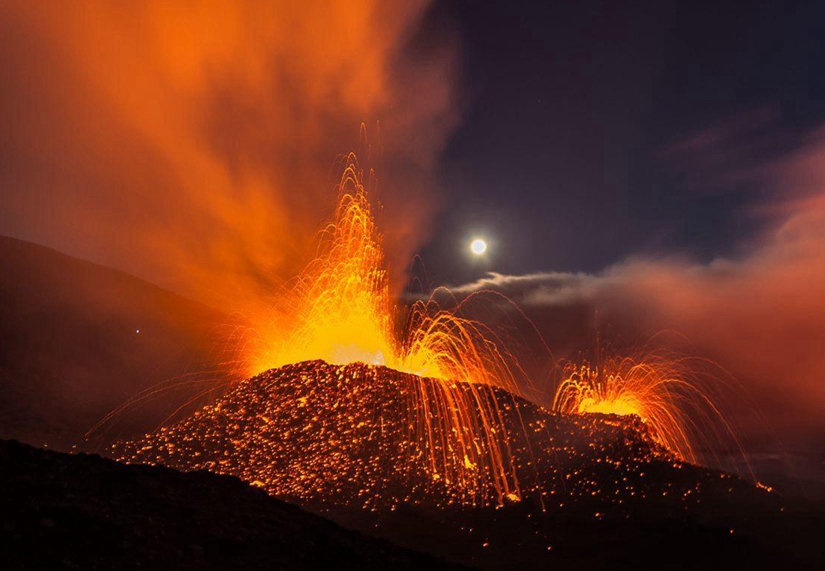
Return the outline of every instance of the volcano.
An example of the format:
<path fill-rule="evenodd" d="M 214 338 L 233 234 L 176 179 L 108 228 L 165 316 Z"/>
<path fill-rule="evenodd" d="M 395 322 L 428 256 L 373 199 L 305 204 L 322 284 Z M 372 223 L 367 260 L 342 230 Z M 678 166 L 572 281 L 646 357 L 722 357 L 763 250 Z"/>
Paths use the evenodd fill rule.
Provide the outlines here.
<path fill-rule="evenodd" d="M 420 377 L 379 366 L 356 363 L 340 366 L 318 361 L 308 361 L 271 370 L 237 384 L 223 396 L 185 420 L 135 440 L 116 443 L 111 455 L 127 463 L 159 464 L 185 471 L 204 470 L 235 476 L 278 497 L 302 503 L 360 507 L 380 511 L 396 509 L 400 504 L 426 506 L 501 506 L 528 500 L 547 509 L 577 500 L 616 506 L 628 505 L 646 498 L 668 498 L 681 507 L 699 502 L 705 493 L 753 492 L 754 486 L 734 475 L 712 471 L 682 462 L 658 443 L 643 421 L 635 416 L 556 414 L 501 388 Z M 442 424 L 436 416 L 460 413 L 464 431 L 475 436 L 465 451 L 455 450 L 467 441 L 455 436 L 455 424 Z M 473 402 L 461 411 L 448 411 L 445 402 Z M 485 432 L 478 428 L 491 419 L 494 410 L 498 421 Z M 484 461 L 486 455 L 499 455 L 498 462 Z M 505 478 L 496 478 L 495 470 L 509 471 Z M 487 442 L 485 435 L 494 434 L 498 442 Z M 509 489 L 501 490 L 500 481 L 510 482 Z"/>

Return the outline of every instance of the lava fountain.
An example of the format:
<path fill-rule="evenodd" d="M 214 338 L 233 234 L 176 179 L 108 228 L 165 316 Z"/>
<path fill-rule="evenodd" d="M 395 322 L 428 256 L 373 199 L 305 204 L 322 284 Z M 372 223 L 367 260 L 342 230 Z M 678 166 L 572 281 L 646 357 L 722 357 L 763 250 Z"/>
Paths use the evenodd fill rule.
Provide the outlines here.
<path fill-rule="evenodd" d="M 510 436 L 504 426 L 498 400 L 487 396 L 492 387 L 500 387 L 517 396 L 520 386 L 516 376 L 522 373 L 515 358 L 501 348 L 505 345 L 492 329 L 460 315 L 466 299 L 446 310 L 432 297 L 405 308 L 393 300 L 382 245 L 382 236 L 377 230 L 355 154 L 350 154 L 338 190 L 338 204 L 333 221 L 321 231 L 317 257 L 281 293 L 273 315 L 240 336 L 242 370 L 247 377 L 290 364 L 320 359 L 336 366 L 360 362 L 439 381 L 417 384 L 409 424 L 420 453 L 426 456 L 432 479 L 457 489 L 456 494 L 471 503 L 487 503 L 479 488 L 481 482 L 493 482 L 496 496 L 492 501 L 499 504 L 520 499 L 520 487 L 508 447 Z"/>
<path fill-rule="evenodd" d="M 254 328 L 244 340 L 242 353 L 246 377 L 287 364 L 317 359 L 340 365 L 356 362 L 378 365 L 426 377 L 499 386 L 517 392 L 515 373 L 518 369 L 517 360 L 499 349 L 503 344 L 494 331 L 475 320 L 460 317 L 460 312 L 467 299 L 448 310 L 441 308 L 434 297 L 416 302 L 406 310 L 393 301 L 381 242 L 383 237 L 377 230 L 356 157 L 351 153 L 338 188 L 339 198 L 334 220 L 320 233 L 318 255 L 279 296 L 274 316 Z"/>
<path fill-rule="evenodd" d="M 646 424 L 651 436 L 679 459 L 694 464 L 724 464 L 718 453 L 728 450 L 735 452 L 734 457 L 745 458 L 730 417 L 720 406 L 725 400 L 722 392 L 726 385 L 719 374 L 706 370 L 719 367 L 704 359 L 677 356 L 665 351 L 640 351 L 637 356 L 606 355 L 599 351 L 597 365 L 586 361 L 567 364 L 553 400 L 553 411 L 565 414 L 590 414 L 597 413 L 622 416 L 636 415 Z"/>

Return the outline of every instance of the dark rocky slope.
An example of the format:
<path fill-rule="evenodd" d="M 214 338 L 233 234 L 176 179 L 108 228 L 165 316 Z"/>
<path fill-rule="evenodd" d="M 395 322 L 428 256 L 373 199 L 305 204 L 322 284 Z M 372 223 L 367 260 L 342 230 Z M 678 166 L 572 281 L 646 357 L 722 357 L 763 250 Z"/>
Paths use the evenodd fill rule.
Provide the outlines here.
<path fill-rule="evenodd" d="M 434 558 L 396 547 L 386 541 L 371 539 L 274 498 L 234 478 L 203 472 L 185 474 L 161 467 L 126 466 L 92 455 L 71 455 L 38 449 L 13 441 L 0 441 L 0 548 L 3 570 L 87 569 L 215 569 L 228 570 L 375 569 L 446 569 L 455 568 Z"/>

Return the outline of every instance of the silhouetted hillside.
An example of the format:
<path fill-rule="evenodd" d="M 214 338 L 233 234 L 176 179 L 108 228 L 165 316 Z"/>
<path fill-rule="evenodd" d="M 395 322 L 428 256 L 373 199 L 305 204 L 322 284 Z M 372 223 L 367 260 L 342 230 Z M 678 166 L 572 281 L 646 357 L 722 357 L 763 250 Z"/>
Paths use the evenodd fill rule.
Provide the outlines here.
<path fill-rule="evenodd" d="M 252 488 L 234 478 L 203 472 L 184 474 L 160 467 L 126 466 L 95 456 L 66 454 L 40 450 L 12 441 L 0 441 L 0 545 L 4 570 L 57 569 L 186 569 L 255 570 L 350 569 L 354 570 L 415 569 L 445 569 L 453 567 L 445 563 L 348 530 Z"/>
<path fill-rule="evenodd" d="M 188 372 L 214 370 L 213 346 L 216 328 L 225 323 L 224 315 L 124 273 L 71 257 L 44 247 L 0 236 L 0 386 L 4 395 L 0 402 L 0 436 L 65 449 L 82 442 L 84 432 L 144 388 Z M 145 401 L 135 415 L 122 415 L 116 432 L 105 437 L 123 436 L 153 427 L 185 399 L 167 393 L 165 401 Z"/>

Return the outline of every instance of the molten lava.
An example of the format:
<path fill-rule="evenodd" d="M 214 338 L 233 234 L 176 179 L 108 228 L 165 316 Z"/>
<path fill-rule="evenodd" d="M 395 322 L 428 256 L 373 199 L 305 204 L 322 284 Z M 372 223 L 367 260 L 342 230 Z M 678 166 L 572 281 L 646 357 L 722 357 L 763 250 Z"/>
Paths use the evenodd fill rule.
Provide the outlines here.
<path fill-rule="evenodd" d="M 159 464 L 182 470 L 205 470 L 238 477 L 275 495 L 307 505 L 345 505 L 379 511 L 392 510 L 404 504 L 435 507 L 500 505 L 526 498 L 548 509 L 560 509 L 574 502 L 590 503 L 594 510 L 627 505 L 651 498 L 673 498 L 679 509 L 696 502 L 712 488 L 742 485 L 736 477 L 709 472 L 674 459 L 649 433 L 649 426 L 634 416 L 558 415 L 496 387 L 462 382 L 451 384 L 362 363 L 336 366 L 320 361 L 309 361 L 270 370 L 240 382 L 213 403 L 178 424 L 163 427 L 139 439 L 117 443 L 112 451 L 117 459 L 131 463 Z M 495 433 L 485 428 L 490 411 L 497 411 Z M 517 490 L 506 491 L 501 484 L 514 480 L 521 483 Z M 437 420 L 451 405 L 454 421 Z M 505 479 L 493 466 L 514 470 Z M 451 404 L 437 402 L 443 397 L 451 398 Z"/>
<path fill-rule="evenodd" d="M 406 312 L 392 298 L 382 246 L 382 236 L 377 230 L 356 158 L 351 153 L 339 186 L 339 200 L 334 219 L 321 233 L 319 254 L 280 296 L 274 318 L 255 328 L 252 340 L 245 340 L 244 348 L 247 376 L 287 364 L 318 359 L 334 364 L 361 362 L 388 367 L 426 377 L 486 384 L 517 390 L 514 374 L 518 367 L 514 360 L 500 353 L 498 337 L 480 322 L 459 317 L 462 303 L 450 311 L 441 308 L 433 298 L 415 303 Z"/>
<path fill-rule="evenodd" d="M 554 397 L 553 410 L 565 414 L 586 414 L 597 413 L 622 416 L 636 415 L 646 424 L 652 437 L 680 459 L 694 464 L 713 462 L 706 455 L 731 446 L 741 452 L 733 429 L 727 417 L 719 407 L 721 378 L 716 375 L 705 375 L 702 369 L 708 362 L 697 359 L 679 358 L 663 353 L 650 352 L 638 358 L 599 355 L 599 364 L 595 366 L 587 362 L 568 365 Z"/>
<path fill-rule="evenodd" d="M 387 276 L 380 241 L 354 159 L 345 169 L 340 187 L 340 197 L 334 220 L 322 233 L 320 254 L 279 298 L 276 316 L 268 323 L 256 329 L 257 339 L 248 347 L 250 368 L 247 373 L 254 374 L 286 364 L 321 358 L 332 364 L 343 364 L 360 361 L 370 364 L 383 364 L 396 361 L 398 352 L 394 338 L 394 320 Z"/>

